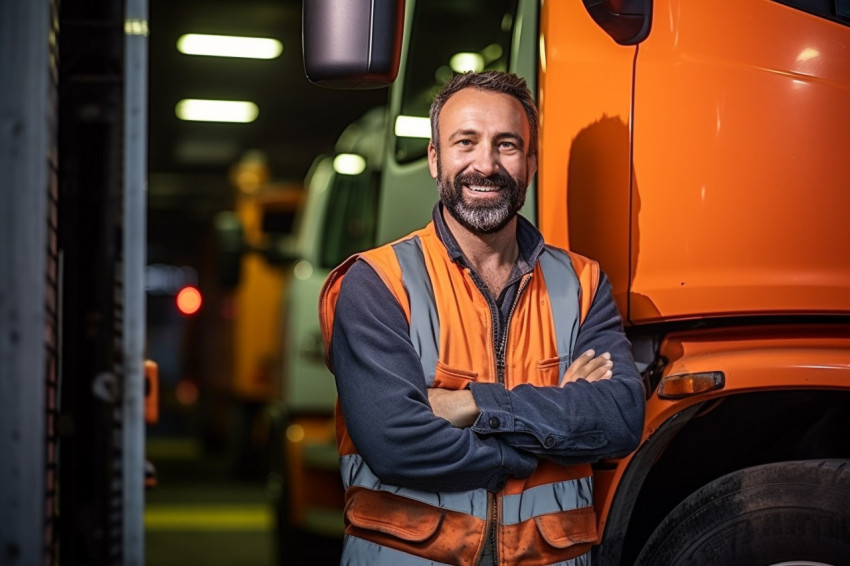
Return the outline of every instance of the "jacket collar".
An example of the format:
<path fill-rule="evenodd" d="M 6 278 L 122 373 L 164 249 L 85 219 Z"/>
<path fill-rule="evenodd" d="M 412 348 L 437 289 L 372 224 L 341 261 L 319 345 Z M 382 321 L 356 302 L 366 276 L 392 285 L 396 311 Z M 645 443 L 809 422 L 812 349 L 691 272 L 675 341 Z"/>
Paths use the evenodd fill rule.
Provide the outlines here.
<path fill-rule="evenodd" d="M 517 240 L 519 247 L 518 268 L 523 274 L 532 270 L 544 248 L 544 241 L 541 233 L 526 219 L 521 215 L 517 215 Z M 452 261 L 465 266 L 470 266 L 456 240 L 449 230 L 443 217 L 443 204 L 439 200 L 433 210 L 432 219 L 436 232 L 440 240 L 446 248 L 449 256 Z"/>

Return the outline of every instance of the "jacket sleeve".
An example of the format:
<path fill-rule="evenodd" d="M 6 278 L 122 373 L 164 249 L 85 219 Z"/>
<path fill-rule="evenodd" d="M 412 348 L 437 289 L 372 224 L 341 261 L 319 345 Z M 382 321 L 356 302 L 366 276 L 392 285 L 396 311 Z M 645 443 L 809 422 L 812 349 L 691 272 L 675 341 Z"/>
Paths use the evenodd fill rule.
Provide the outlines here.
<path fill-rule="evenodd" d="M 498 490 L 510 477 L 527 477 L 537 466 L 537 457 L 526 451 L 513 448 L 494 435 L 480 436 L 469 428 L 459 429 L 434 414 L 429 404 L 422 366 L 409 337 L 408 324 L 401 307 L 373 269 L 364 262 L 358 261 L 350 268 L 342 282 L 336 307 L 330 349 L 340 404 L 350 436 L 359 453 L 381 480 L 395 485 L 435 491 L 455 491 L 479 488 Z"/>
<path fill-rule="evenodd" d="M 645 389 L 632 355 L 631 346 L 623 330 L 621 317 L 612 296 L 610 283 L 603 273 L 594 300 L 577 336 L 574 357 L 590 349 L 599 354 L 610 352 L 613 363 L 613 376 L 609 379 L 590 382 L 582 379 L 559 387 L 544 387 L 524 384 L 507 391 L 501 383 L 472 383 L 470 389 L 481 412 L 472 429 L 480 434 L 497 436 L 515 448 L 565 464 L 592 462 L 604 458 L 623 456 L 636 448 L 641 438 L 645 409 Z"/>

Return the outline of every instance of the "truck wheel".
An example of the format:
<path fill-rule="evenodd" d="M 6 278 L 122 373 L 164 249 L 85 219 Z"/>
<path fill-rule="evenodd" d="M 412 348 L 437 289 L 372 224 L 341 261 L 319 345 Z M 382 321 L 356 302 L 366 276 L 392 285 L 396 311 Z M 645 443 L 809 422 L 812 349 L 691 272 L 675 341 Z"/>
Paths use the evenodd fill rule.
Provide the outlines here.
<path fill-rule="evenodd" d="M 674 508 L 650 537 L 636 561 L 636 566 L 684 566 L 812 564 L 836 566 L 850 566 L 850 460 L 827 459 L 766 464 L 733 472 L 702 487 Z"/>

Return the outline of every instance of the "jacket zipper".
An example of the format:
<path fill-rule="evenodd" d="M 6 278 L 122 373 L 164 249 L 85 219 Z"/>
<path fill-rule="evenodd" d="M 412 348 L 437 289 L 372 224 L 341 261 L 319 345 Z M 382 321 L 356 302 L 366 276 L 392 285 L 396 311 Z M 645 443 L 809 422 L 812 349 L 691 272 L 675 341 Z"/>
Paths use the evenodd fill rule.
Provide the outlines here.
<path fill-rule="evenodd" d="M 531 278 L 530 273 L 522 279 L 505 321 L 505 327 L 502 333 L 502 339 L 497 344 L 497 323 L 500 319 L 497 305 L 493 301 L 487 300 L 491 313 L 492 336 L 495 350 L 497 375 L 497 382 L 505 385 L 505 352 L 511 320 L 520 299 Z M 493 552 L 493 566 L 499 566 L 499 553 L 497 537 L 498 525 L 498 514 L 499 498 L 496 494 L 488 492 L 488 505 L 490 513 L 485 527 L 489 533 L 490 544 Z M 467 267 L 467 271 L 485 296 L 484 290 L 486 287 L 473 270 Z"/>
<path fill-rule="evenodd" d="M 509 332 L 511 320 L 520 299 L 532 276 L 527 274 L 522 280 L 513 301 L 506 320 L 501 342 L 498 344 L 496 352 L 497 366 L 497 379 L 499 383 L 505 384 L 506 354 L 506 348 Z"/>

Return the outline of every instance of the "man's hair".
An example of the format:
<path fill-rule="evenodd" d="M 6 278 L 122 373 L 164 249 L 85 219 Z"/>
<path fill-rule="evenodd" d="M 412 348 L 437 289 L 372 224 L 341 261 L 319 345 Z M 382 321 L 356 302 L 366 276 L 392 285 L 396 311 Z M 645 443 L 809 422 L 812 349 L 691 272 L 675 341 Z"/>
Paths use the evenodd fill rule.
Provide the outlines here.
<path fill-rule="evenodd" d="M 528 120 L 530 133 L 529 148 L 529 156 L 537 153 L 538 117 L 538 110 L 532 95 L 524 79 L 514 74 L 500 71 L 485 71 L 480 73 L 469 72 L 455 75 L 436 96 L 430 108 L 430 119 L 432 134 L 432 142 L 438 149 L 439 131 L 438 120 L 443 107 L 451 96 L 466 88 L 475 88 L 510 95 L 522 104 Z"/>

